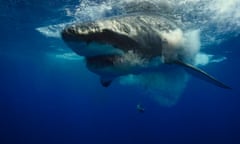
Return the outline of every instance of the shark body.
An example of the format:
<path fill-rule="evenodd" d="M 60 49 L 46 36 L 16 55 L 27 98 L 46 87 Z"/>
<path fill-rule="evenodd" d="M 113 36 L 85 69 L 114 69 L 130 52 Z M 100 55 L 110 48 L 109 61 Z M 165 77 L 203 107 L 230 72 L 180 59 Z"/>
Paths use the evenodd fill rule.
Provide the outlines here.
<path fill-rule="evenodd" d="M 194 59 L 197 53 L 197 52 L 189 53 L 185 46 L 188 39 L 184 37 L 184 32 L 172 21 L 162 16 L 151 14 L 135 13 L 137 14 L 132 14 L 112 17 L 90 22 L 77 23 L 66 26 L 61 35 L 66 44 L 75 52 L 79 55 L 85 57 L 87 68 L 100 76 L 102 85 L 108 87 L 115 78 L 126 75 L 133 74 L 137 75 L 154 71 L 159 72 L 166 73 L 170 70 L 175 69 L 183 69 L 187 72 L 204 80 L 222 88 L 230 89 L 230 87 L 224 84 L 208 74 L 194 66 Z"/>

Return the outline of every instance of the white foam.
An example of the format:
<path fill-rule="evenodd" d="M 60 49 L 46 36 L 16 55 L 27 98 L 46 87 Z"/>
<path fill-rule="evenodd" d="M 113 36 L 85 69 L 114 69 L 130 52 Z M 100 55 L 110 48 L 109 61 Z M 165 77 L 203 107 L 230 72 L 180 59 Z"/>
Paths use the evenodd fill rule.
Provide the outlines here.
<path fill-rule="evenodd" d="M 203 53 L 198 53 L 195 58 L 194 63 L 196 65 L 207 65 L 210 61 L 210 60 L 213 56 L 212 55 L 208 55 Z"/>
<path fill-rule="evenodd" d="M 71 13 L 75 20 L 80 21 L 87 21 L 99 19 L 105 17 L 107 13 L 108 12 L 112 10 L 112 3 L 108 1 L 97 2 L 86 0 L 82 0 L 79 5 L 74 8 Z M 68 13 L 69 15 L 69 12 Z"/>
<path fill-rule="evenodd" d="M 212 58 L 211 63 L 217 63 L 227 60 L 227 58 L 225 57 L 221 57 L 219 58 L 213 59 Z"/>
<path fill-rule="evenodd" d="M 147 61 L 143 58 L 142 58 L 137 54 L 130 50 L 131 51 L 129 51 L 120 59 L 121 63 L 126 64 L 126 66 L 140 66 L 144 67 L 147 63 Z"/>
<path fill-rule="evenodd" d="M 227 58 L 223 56 L 217 58 L 216 59 L 214 55 L 207 54 L 203 53 L 198 53 L 195 58 L 195 63 L 193 64 L 197 65 L 201 65 L 204 66 L 210 63 L 218 63 L 223 61 L 227 59 Z"/>
<path fill-rule="evenodd" d="M 198 29 L 194 30 L 189 30 L 185 32 L 184 37 L 184 47 L 186 50 L 187 51 L 191 53 L 193 54 L 191 55 L 197 55 L 195 54 L 199 52 L 201 47 L 200 34 L 200 30 Z"/>
<path fill-rule="evenodd" d="M 183 41 L 183 34 L 182 30 L 178 29 L 168 32 L 166 32 L 162 33 L 163 40 L 164 39 L 166 39 L 168 43 L 169 46 L 170 44 L 170 47 L 176 49 L 174 48 L 179 48 L 179 45 L 182 45 Z"/>
<path fill-rule="evenodd" d="M 62 24 L 53 25 L 45 26 L 36 28 L 36 30 L 42 34 L 47 37 L 59 38 L 61 37 L 60 33 L 63 29 L 68 23 L 60 23 Z"/>
<path fill-rule="evenodd" d="M 168 32 L 164 32 L 162 35 L 163 39 L 164 39 L 167 41 L 167 45 L 163 45 L 163 60 L 167 62 L 168 61 L 174 59 L 178 59 L 180 56 L 182 60 L 189 63 L 194 63 L 194 60 L 197 54 L 199 53 L 201 45 L 200 38 L 200 30 L 191 30 L 184 32 L 183 33 L 180 29 L 176 29 L 176 30 Z"/>
<path fill-rule="evenodd" d="M 56 57 L 54 58 L 61 59 L 74 61 L 72 60 L 82 60 L 85 58 L 83 57 L 82 57 L 73 52 L 66 52 L 64 53 L 52 54 Z"/>

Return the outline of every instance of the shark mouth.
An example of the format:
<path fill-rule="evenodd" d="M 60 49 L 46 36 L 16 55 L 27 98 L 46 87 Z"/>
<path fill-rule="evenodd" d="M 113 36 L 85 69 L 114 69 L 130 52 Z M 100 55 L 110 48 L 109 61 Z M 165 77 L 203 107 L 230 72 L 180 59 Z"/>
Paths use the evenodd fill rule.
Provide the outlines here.
<path fill-rule="evenodd" d="M 100 29 L 99 26 L 98 26 L 93 23 L 80 23 L 82 24 L 77 24 L 71 25 L 67 27 L 63 30 L 61 34 L 63 39 L 69 47 L 79 55 L 82 56 L 88 57 L 92 57 L 104 55 L 104 56 L 109 55 L 122 55 L 126 52 L 130 50 L 131 50 L 135 51 L 139 46 L 137 42 L 127 36 L 113 31 L 109 29 Z"/>

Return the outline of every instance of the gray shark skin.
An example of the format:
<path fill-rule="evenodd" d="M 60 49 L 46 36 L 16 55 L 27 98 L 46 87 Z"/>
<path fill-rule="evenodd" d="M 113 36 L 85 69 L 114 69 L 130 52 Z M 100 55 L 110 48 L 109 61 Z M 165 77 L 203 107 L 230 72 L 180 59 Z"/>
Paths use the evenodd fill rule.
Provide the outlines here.
<path fill-rule="evenodd" d="M 77 23 L 66 26 L 61 35 L 66 44 L 75 52 L 79 55 L 85 57 L 87 68 L 101 77 L 101 82 L 103 86 L 107 87 L 111 84 L 112 80 L 118 77 L 130 74 L 140 74 L 153 71 L 160 72 L 176 67 L 185 69 L 188 73 L 222 88 L 231 89 L 231 88 L 209 75 L 205 72 L 193 66 L 193 60 L 195 55 L 190 55 L 186 54 L 186 49 L 184 49 L 181 41 L 182 37 L 182 30 L 174 23 L 168 19 L 162 16 L 151 14 L 136 13 L 136 14 L 117 16 L 91 22 Z"/>

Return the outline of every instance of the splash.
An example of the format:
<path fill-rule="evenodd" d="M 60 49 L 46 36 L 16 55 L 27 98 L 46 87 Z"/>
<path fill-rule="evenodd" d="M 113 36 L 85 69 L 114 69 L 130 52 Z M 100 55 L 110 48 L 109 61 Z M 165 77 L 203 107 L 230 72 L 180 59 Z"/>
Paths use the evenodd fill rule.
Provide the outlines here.
<path fill-rule="evenodd" d="M 214 44 L 218 44 L 224 40 L 228 39 L 231 37 L 239 35 L 240 31 L 240 0 L 231 0 L 227 1 L 221 0 L 167 0 L 169 1 L 161 0 L 154 0 L 150 1 L 146 0 L 138 0 L 137 2 L 134 0 L 104 0 L 100 2 L 96 2 L 87 0 L 80 0 L 79 5 L 73 6 L 75 7 L 66 5 L 64 9 L 65 13 L 62 17 L 66 17 L 67 16 L 71 18 L 71 22 L 82 21 L 80 22 L 100 19 L 111 16 L 116 15 L 128 14 L 142 11 L 143 12 L 152 12 L 160 14 L 171 19 L 176 23 L 184 30 L 195 29 L 199 29 L 201 32 L 201 37 L 202 47 Z M 46 27 L 45 31 L 40 31 L 40 32 L 45 34 L 50 36 L 51 32 L 61 31 L 61 27 L 50 25 L 49 26 L 39 27 L 42 28 Z M 60 25 L 69 24 L 69 19 L 68 21 Z M 139 4 L 145 2 L 145 7 Z M 61 22 L 63 20 L 58 20 Z M 61 16 L 58 17 L 61 19 Z M 37 28 L 38 32 L 39 28 Z"/>
<path fill-rule="evenodd" d="M 135 67 L 140 66 L 142 66 L 143 67 L 147 65 L 147 60 L 143 58 L 142 58 L 137 54 L 132 51 L 129 51 L 125 54 L 123 54 L 125 55 L 118 60 L 122 62 L 121 63 L 125 64 L 127 68 L 128 67 L 130 67 L 126 65 L 135 66 L 137 66 Z"/>
<path fill-rule="evenodd" d="M 66 23 L 63 23 L 55 25 L 51 25 L 44 27 L 40 27 L 36 28 L 36 30 L 43 34 L 43 35 L 47 37 L 60 38 L 60 31 L 64 29 L 63 28 L 68 24 Z"/>

